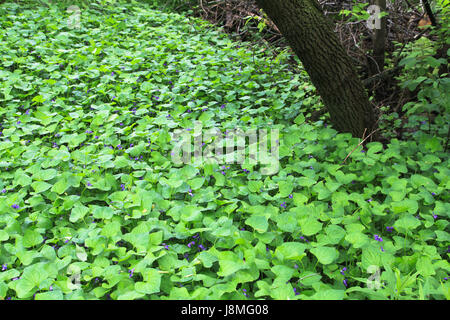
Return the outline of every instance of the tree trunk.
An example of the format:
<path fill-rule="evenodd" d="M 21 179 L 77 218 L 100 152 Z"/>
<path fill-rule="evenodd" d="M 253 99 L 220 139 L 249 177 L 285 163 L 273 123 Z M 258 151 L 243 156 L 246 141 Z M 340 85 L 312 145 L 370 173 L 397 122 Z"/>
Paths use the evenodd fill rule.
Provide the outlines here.
<path fill-rule="evenodd" d="M 372 36 L 373 48 L 373 57 L 370 57 L 368 61 L 369 77 L 372 77 L 383 72 L 385 63 L 385 47 L 387 32 L 386 15 L 380 19 L 380 28 L 376 28 L 372 30 L 373 34 Z M 380 85 L 376 87 L 374 92 L 376 100 L 380 102 L 386 94 L 385 85 Z M 378 6 L 380 8 L 380 12 L 385 12 L 387 9 L 386 0 L 371 0 L 371 4 Z"/>
<path fill-rule="evenodd" d="M 333 30 L 333 25 L 325 16 L 316 0 L 256 0 L 257 4 L 263 9 L 279 29 L 301 61 L 304 67 L 318 91 L 326 107 L 330 114 L 332 123 L 335 129 L 341 132 L 349 132 L 356 137 L 362 137 L 366 129 L 366 136 L 374 127 L 375 119 L 374 112 L 362 83 L 350 58 L 347 54 Z"/>
<path fill-rule="evenodd" d="M 382 72 L 384 68 L 385 58 L 385 45 L 387 33 L 386 17 L 380 18 L 380 29 L 373 29 L 373 56 L 374 60 L 370 60 L 370 76 L 377 74 Z M 372 3 L 380 8 L 381 12 L 386 12 L 386 0 L 372 0 Z"/>

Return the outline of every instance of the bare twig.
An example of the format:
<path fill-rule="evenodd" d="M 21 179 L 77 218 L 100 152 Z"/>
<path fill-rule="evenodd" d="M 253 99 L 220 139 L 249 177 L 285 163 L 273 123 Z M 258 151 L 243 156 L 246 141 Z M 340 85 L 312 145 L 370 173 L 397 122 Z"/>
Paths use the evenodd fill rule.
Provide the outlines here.
<path fill-rule="evenodd" d="M 377 131 L 380 129 L 377 129 L 371 132 L 368 136 L 364 138 L 365 134 L 367 130 L 367 128 L 365 128 L 363 135 L 363 140 L 359 142 L 357 146 L 349 153 L 341 164 L 344 164 L 348 157 L 361 145 L 371 136 Z"/>

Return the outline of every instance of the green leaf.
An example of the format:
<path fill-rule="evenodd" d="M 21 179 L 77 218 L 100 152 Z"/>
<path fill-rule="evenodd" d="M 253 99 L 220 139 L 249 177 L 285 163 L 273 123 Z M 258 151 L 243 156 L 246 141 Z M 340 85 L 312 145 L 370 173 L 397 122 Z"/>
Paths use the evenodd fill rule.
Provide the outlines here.
<path fill-rule="evenodd" d="M 126 291 L 128 292 L 121 293 L 117 298 L 117 300 L 134 300 L 139 299 L 145 296 L 143 295 L 145 294 L 135 291 Z"/>
<path fill-rule="evenodd" d="M 270 289 L 270 297 L 276 300 L 293 300 L 295 296 L 292 285 L 289 283 L 283 286 L 279 286 Z"/>
<path fill-rule="evenodd" d="M 300 260 L 305 256 L 304 252 L 306 248 L 306 245 L 302 243 L 296 242 L 287 242 L 276 248 L 275 255 L 276 256 L 280 257 L 281 260 L 287 259 L 288 260 Z"/>
<path fill-rule="evenodd" d="M 154 232 L 149 235 L 150 244 L 153 245 L 159 245 L 162 243 L 163 235 L 164 234 L 163 231 L 156 231 L 158 232 Z M 117 224 L 118 228 L 119 231 L 120 229 L 120 224 Z"/>
<path fill-rule="evenodd" d="M 363 269 L 367 271 L 370 266 L 382 267 L 382 261 L 381 252 L 379 248 L 375 248 L 369 246 L 362 249 L 361 260 L 361 264 Z"/>
<path fill-rule="evenodd" d="M 32 181 L 31 177 L 30 177 L 24 173 L 23 173 L 16 177 L 15 182 L 16 185 L 22 185 L 20 186 L 25 187 L 31 184 L 32 182 Z"/>
<path fill-rule="evenodd" d="M 316 181 L 310 178 L 306 177 L 299 177 L 297 181 L 300 186 L 309 187 L 315 184 L 316 182 Z"/>
<path fill-rule="evenodd" d="M 280 195 L 280 197 L 287 197 L 292 192 L 293 188 L 294 187 L 292 182 L 288 181 L 280 181 L 278 183 Z"/>
<path fill-rule="evenodd" d="M 321 223 L 316 219 L 312 217 L 307 217 L 299 220 L 300 228 L 301 226 L 301 231 L 304 236 L 311 236 L 317 233 L 321 230 L 322 230 L 322 223 Z"/>
<path fill-rule="evenodd" d="M 268 227 L 268 219 L 264 216 L 260 216 L 254 215 L 249 218 L 245 220 L 245 223 L 250 226 L 255 230 L 261 233 L 263 233 L 267 231 Z"/>
<path fill-rule="evenodd" d="M 223 251 L 225 252 L 221 252 L 218 254 L 219 266 L 220 268 L 217 274 L 221 277 L 225 277 L 229 276 L 242 269 L 246 269 L 247 267 L 244 263 L 242 259 L 239 259 L 239 258 L 235 253 L 227 251 Z"/>
<path fill-rule="evenodd" d="M 35 288 L 35 282 L 29 279 L 19 279 L 17 283 L 16 282 L 15 290 L 19 298 L 25 298 L 31 296 L 34 292 L 35 291 L 31 291 Z"/>
<path fill-rule="evenodd" d="M 368 236 L 360 232 L 350 232 L 352 233 L 348 233 L 345 237 L 345 240 L 352 244 L 353 247 L 357 248 L 361 248 L 370 242 Z"/>
<path fill-rule="evenodd" d="M 52 185 L 48 183 L 41 181 L 36 181 L 31 184 L 32 187 L 36 193 L 40 193 L 45 191 L 49 189 L 53 186 Z"/>
<path fill-rule="evenodd" d="M 121 226 L 120 222 L 116 221 L 112 221 L 104 225 L 104 226 L 101 231 L 101 235 L 111 238 L 121 234 Z"/>
<path fill-rule="evenodd" d="M 325 230 L 326 233 L 329 240 L 332 244 L 337 244 L 346 234 L 345 230 L 341 227 L 336 225 L 328 225 Z"/>
<path fill-rule="evenodd" d="M 301 193 L 294 193 L 293 196 L 293 201 L 296 206 L 301 206 L 307 202 L 308 202 L 308 197 Z"/>
<path fill-rule="evenodd" d="M 315 185 L 312 189 L 314 192 L 318 193 L 318 200 L 323 200 L 328 198 L 331 194 L 330 190 L 325 186 L 323 185 L 323 181 L 321 181 Z"/>
<path fill-rule="evenodd" d="M 348 184 L 357 179 L 357 177 L 356 175 L 352 173 L 348 174 L 343 173 L 343 172 L 339 170 L 337 171 L 336 171 L 334 175 L 335 175 L 337 181 L 342 184 Z"/>
<path fill-rule="evenodd" d="M 57 292 L 56 290 L 54 291 L 45 292 L 41 293 L 37 293 L 35 297 L 35 300 L 63 300 L 63 294 L 62 292 L 58 290 Z"/>
<path fill-rule="evenodd" d="M 181 215 L 181 217 L 180 215 L 182 221 L 198 221 L 200 220 L 202 216 L 201 211 L 198 207 L 199 206 L 192 205 L 189 205 L 182 207 L 180 211 Z"/>
<path fill-rule="evenodd" d="M 421 256 L 423 257 L 419 257 L 416 264 L 416 268 L 417 270 L 422 276 L 427 277 L 431 276 L 436 274 L 436 273 L 433 266 L 431 258 L 427 256 Z"/>
<path fill-rule="evenodd" d="M 73 223 L 78 221 L 79 220 L 83 219 L 85 215 L 89 212 L 89 208 L 81 204 L 82 203 L 76 202 L 78 203 L 75 203 L 71 211 L 70 218 L 69 216 L 69 221 Z"/>
<path fill-rule="evenodd" d="M 203 265 L 207 268 L 210 268 L 214 262 L 215 262 L 218 260 L 216 256 L 212 254 L 207 251 L 202 251 L 197 257 L 197 259 L 201 261 Z"/>
<path fill-rule="evenodd" d="M 45 170 L 40 170 L 37 175 L 39 178 L 39 180 L 42 180 L 47 181 L 52 179 L 56 177 L 58 174 L 57 170 L 53 169 L 49 169 Z"/>
<path fill-rule="evenodd" d="M 36 251 L 32 250 L 19 250 L 21 251 L 17 251 L 16 254 L 17 257 L 24 266 L 30 265 L 38 254 Z"/>
<path fill-rule="evenodd" d="M 410 213 L 410 214 L 414 214 L 418 211 L 419 206 L 417 201 L 412 199 L 406 199 L 401 201 L 392 203 L 391 208 L 392 206 L 392 211 L 395 213 L 405 212 L 406 211 Z"/>
<path fill-rule="evenodd" d="M 430 151 L 433 152 L 442 151 L 443 149 L 443 148 L 438 138 L 436 137 L 433 137 L 429 138 L 423 139 L 425 142 L 424 147 Z"/>
<path fill-rule="evenodd" d="M 416 218 L 411 215 L 408 215 L 404 217 L 397 220 L 394 224 L 395 229 L 401 231 L 407 231 L 412 230 L 416 228 L 421 225 L 421 222 Z"/>
<path fill-rule="evenodd" d="M 5 241 L 9 239 L 9 235 L 6 231 L 2 230 L 0 230 L 0 242 L 3 241 Z"/>
<path fill-rule="evenodd" d="M 429 190 L 432 188 L 436 187 L 436 186 L 432 180 L 426 177 L 421 175 L 416 174 L 411 176 L 411 184 L 412 184 L 414 188 L 418 188 L 419 186 L 423 186 L 427 188 Z"/>
<path fill-rule="evenodd" d="M 25 232 L 23 239 L 23 243 L 24 247 L 29 248 L 37 245 L 43 242 L 43 238 L 39 232 L 33 230 L 27 229 Z"/>
<path fill-rule="evenodd" d="M 143 273 L 144 278 L 144 282 L 136 282 L 135 285 L 135 290 L 140 293 L 146 294 L 150 294 L 157 293 L 160 291 L 161 279 L 161 274 L 155 269 L 148 269 Z"/>
<path fill-rule="evenodd" d="M 297 230 L 298 229 L 297 225 L 297 221 L 296 214 L 293 212 L 284 212 L 278 216 L 276 220 L 277 221 L 277 225 L 279 229 L 285 232 L 293 232 Z"/>
<path fill-rule="evenodd" d="M 191 297 L 189 293 L 185 287 L 180 287 L 182 288 L 176 287 L 172 287 L 170 294 L 168 298 L 170 300 L 191 300 Z"/>
<path fill-rule="evenodd" d="M 262 188 L 263 184 L 263 182 L 258 180 L 255 181 L 251 180 L 248 183 L 248 188 L 250 192 L 259 193 L 261 188 Z"/>
<path fill-rule="evenodd" d="M 25 268 L 23 273 L 21 279 L 15 281 L 18 281 L 15 289 L 19 298 L 25 298 L 31 296 L 35 291 L 40 284 L 47 279 L 49 275 L 47 271 L 46 271 L 44 267 L 45 263 L 39 263 L 31 265 Z"/>
<path fill-rule="evenodd" d="M 299 125 L 305 122 L 305 118 L 303 114 L 298 115 L 294 120 L 294 124 L 295 123 Z"/>
<path fill-rule="evenodd" d="M 197 190 L 201 188 L 201 187 L 204 183 L 205 182 L 205 178 L 195 178 L 193 179 L 188 181 L 188 185 L 189 184 L 191 189 L 193 190 Z"/>
<path fill-rule="evenodd" d="M 330 289 L 324 289 L 326 290 L 321 290 L 309 298 L 312 300 L 343 300 L 346 296 L 345 292 L 344 290 Z"/>
<path fill-rule="evenodd" d="M 94 206 L 93 213 L 93 217 L 97 219 L 110 219 L 112 218 L 114 214 L 114 210 L 110 207 L 106 207 Z"/>
<path fill-rule="evenodd" d="M 64 178 L 60 178 L 53 186 L 51 190 L 53 192 L 60 194 L 64 193 L 70 186 L 66 178 L 62 177 Z"/>
<path fill-rule="evenodd" d="M 339 253 L 335 248 L 323 246 L 324 247 L 317 247 L 310 250 L 311 253 L 314 254 L 320 263 L 325 265 L 330 264 L 335 261 L 338 257 Z"/>

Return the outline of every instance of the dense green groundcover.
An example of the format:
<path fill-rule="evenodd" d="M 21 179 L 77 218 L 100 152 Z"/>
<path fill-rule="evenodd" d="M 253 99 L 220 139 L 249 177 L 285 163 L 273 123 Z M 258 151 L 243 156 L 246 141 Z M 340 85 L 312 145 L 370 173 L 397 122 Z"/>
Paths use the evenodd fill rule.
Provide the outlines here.
<path fill-rule="evenodd" d="M 205 22 L 152 10 L 136 3 L 81 10 L 80 29 L 68 23 L 70 13 L 60 9 L 4 3 L 0 7 L 0 124 L 0 299 L 450 299 L 449 269 L 449 160 L 440 140 L 424 133 L 408 141 L 393 140 L 386 146 L 371 142 L 364 151 L 359 147 L 344 161 L 360 140 L 338 133 L 322 121 L 306 124 L 304 115 L 321 105 L 304 74 L 291 74 L 283 63 L 264 56 L 263 50 L 237 44 Z M 280 130 L 280 172 L 263 177 L 259 165 L 222 164 L 176 165 L 171 159 L 170 133 L 177 128 L 192 130 L 195 121 L 201 121 L 204 128 L 268 128 Z"/>

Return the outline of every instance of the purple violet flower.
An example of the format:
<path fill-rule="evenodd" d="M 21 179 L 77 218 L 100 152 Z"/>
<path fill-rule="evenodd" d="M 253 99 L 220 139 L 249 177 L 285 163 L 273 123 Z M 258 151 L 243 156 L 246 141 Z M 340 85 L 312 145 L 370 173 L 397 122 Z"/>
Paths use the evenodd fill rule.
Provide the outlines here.
<path fill-rule="evenodd" d="M 377 235 L 374 235 L 374 239 L 377 241 L 381 242 L 384 240 L 382 238 Z"/>
<path fill-rule="evenodd" d="M 309 242 L 304 236 L 300 236 L 300 239 L 305 240 L 303 241 Z"/>

